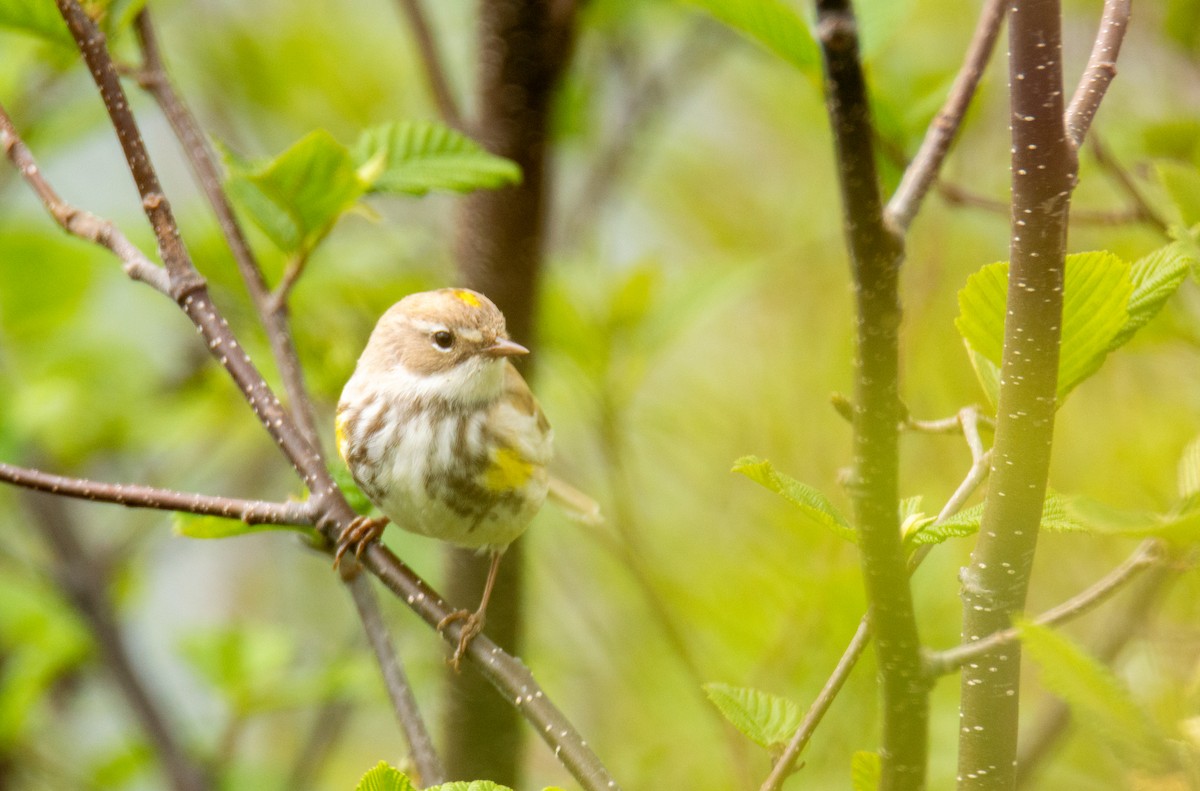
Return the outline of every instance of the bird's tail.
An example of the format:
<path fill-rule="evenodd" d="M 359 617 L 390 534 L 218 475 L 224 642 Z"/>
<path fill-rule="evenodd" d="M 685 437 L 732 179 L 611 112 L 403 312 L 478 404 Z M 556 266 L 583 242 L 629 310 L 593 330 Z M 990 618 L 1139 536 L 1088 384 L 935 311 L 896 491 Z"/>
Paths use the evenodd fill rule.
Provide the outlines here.
<path fill-rule="evenodd" d="M 598 502 L 561 479 L 551 474 L 549 478 L 549 497 L 563 512 L 570 519 L 584 525 L 591 526 L 599 526 L 605 522 Z"/>

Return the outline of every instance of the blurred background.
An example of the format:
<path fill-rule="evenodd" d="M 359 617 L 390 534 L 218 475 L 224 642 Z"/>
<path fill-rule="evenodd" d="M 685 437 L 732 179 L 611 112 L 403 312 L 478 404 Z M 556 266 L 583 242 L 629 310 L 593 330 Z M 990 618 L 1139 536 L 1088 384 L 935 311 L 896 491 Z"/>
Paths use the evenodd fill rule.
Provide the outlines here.
<path fill-rule="evenodd" d="M 850 461 L 850 428 L 829 403 L 851 387 L 852 306 L 830 139 L 817 73 L 784 62 L 685 2 L 593 0 L 582 7 L 574 56 L 555 103 L 547 258 L 536 328 L 536 390 L 556 431 L 560 473 L 601 500 L 610 524 L 584 529 L 547 508 L 523 539 L 529 570 L 527 664 L 625 788 L 755 789 L 770 765 L 765 753 L 725 726 L 699 686 L 708 681 L 754 686 L 808 707 L 853 633 L 865 605 L 854 546 L 800 523 L 793 508 L 729 469 L 737 457 L 756 453 L 850 511 L 838 477 Z M 194 751 L 225 767 L 224 789 L 346 789 L 381 758 L 401 764 L 405 751 L 352 607 L 322 556 L 283 532 L 204 542 L 175 536 L 170 515 L 38 497 L 0 486 L 0 788 L 161 788 L 153 754 L 113 685 L 91 635 L 64 597 L 39 519 L 71 523 L 87 556 L 110 573 L 118 620 L 151 691 Z M 11 168 L 0 168 L 0 460 L 70 475 L 269 500 L 304 496 L 297 479 L 173 304 L 124 276 L 113 257 L 59 232 Z M 437 118 L 408 28 L 393 2 L 163 0 L 152 4 L 171 74 L 210 135 L 246 156 L 270 157 L 316 127 L 349 144 L 364 127 L 392 120 Z M 1200 2 L 1140 4 L 1094 132 L 1116 168 L 1084 149 L 1070 250 L 1108 249 L 1131 261 L 1168 241 L 1162 224 L 1200 221 L 1167 182 L 1200 183 Z M 911 230 L 904 273 L 903 397 L 915 417 L 946 417 L 983 398 L 954 326 L 957 291 L 975 269 L 1008 256 L 1007 96 L 1003 37 L 942 178 Z M 1200 292 L 1188 282 L 1159 318 L 1072 396 L 1060 413 L 1051 488 L 1123 507 L 1165 510 L 1175 499 L 1179 455 L 1200 430 Z M 331 456 L 335 400 L 379 314 L 407 292 L 454 283 L 455 196 L 380 200 L 341 223 L 317 251 L 291 299 L 295 334 Z M 155 248 L 118 147 L 90 80 L 71 49 L 0 28 L 0 96 L 52 183 L 70 202 L 113 220 L 147 252 Z M 944 98 L 976 21 L 977 2 L 858 2 L 887 192 Z M 1160 593 L 1117 662 L 1119 673 L 1162 724 L 1200 716 L 1200 583 L 1185 572 Z M 277 385 L 266 342 L 216 225 L 155 105 L 131 86 L 134 106 L 192 254 L 252 357 Z M 848 788 L 851 753 L 877 747 L 877 694 L 869 655 L 835 703 L 787 788 Z M 1038 612 L 1088 585 L 1132 551 L 1134 540 L 1048 533 L 1040 544 L 1029 609 Z M 959 627 L 958 570 L 972 547 L 969 540 L 939 546 L 913 579 L 923 641 L 936 648 L 956 643 Z M 960 437 L 905 435 L 901 487 L 936 514 L 971 462 Z M 1029 788 L 1112 789 L 1122 766 L 1097 740 L 1071 733 L 1030 780 Z M 398 602 L 383 602 L 424 711 L 437 719 L 445 647 Z M 468 104 L 476 67 L 475 4 L 454 0 L 425 4 L 457 97 Z M 948 788 L 954 779 L 958 682 L 946 678 L 932 695 L 930 788 Z M 1065 2 L 1067 83 L 1073 86 L 1090 48 L 1100 4 Z M 440 588 L 436 542 L 390 530 L 384 541 Z M 540 740 L 527 739 L 529 788 L 576 786 Z M 1105 634 L 1113 609 L 1100 609 L 1064 630 L 1085 644 Z M 1049 701 L 1029 672 L 1023 715 L 1032 722 Z M 251 239 L 272 281 L 285 263 L 263 236 Z M 1134 216 L 1118 173 L 1135 181 L 1154 217 Z M 132 62 L 129 34 L 113 43 Z"/>

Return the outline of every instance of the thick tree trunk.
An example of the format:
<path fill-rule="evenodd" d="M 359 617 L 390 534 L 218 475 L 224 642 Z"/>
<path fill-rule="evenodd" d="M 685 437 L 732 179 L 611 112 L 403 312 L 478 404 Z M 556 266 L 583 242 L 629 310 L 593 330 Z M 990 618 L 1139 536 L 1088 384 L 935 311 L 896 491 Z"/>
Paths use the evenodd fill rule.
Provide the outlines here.
<path fill-rule="evenodd" d="M 475 193 L 466 199 L 458 237 L 458 262 L 463 284 L 487 294 L 505 314 L 510 334 L 520 343 L 530 343 L 543 251 L 549 190 L 547 145 L 554 92 L 567 62 L 573 28 L 573 9 L 545 0 L 486 0 L 480 4 L 480 64 L 476 121 L 468 131 L 492 152 L 513 159 L 522 168 L 523 182 L 517 187 Z M 443 756 L 450 779 L 488 779 L 512 787 L 520 787 L 522 729 L 517 712 L 472 668 L 465 665 L 461 674 L 450 676 L 446 696 Z M 509 652 L 520 654 L 523 631 L 523 542 L 518 540 L 506 553 L 488 610 L 486 633 Z M 489 559 L 464 550 L 448 550 L 446 596 L 456 606 L 473 608 L 481 597 Z"/>

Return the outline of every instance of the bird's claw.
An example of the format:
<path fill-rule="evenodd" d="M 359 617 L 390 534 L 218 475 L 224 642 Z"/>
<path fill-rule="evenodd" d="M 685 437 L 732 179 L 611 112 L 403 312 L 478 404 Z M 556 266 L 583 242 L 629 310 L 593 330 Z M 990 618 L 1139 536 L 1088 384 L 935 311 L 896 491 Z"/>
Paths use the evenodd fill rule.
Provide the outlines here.
<path fill-rule="evenodd" d="M 464 609 L 452 612 L 439 621 L 436 628 L 439 633 L 452 623 L 461 620 L 466 621 L 461 628 L 457 647 L 449 662 L 456 672 L 460 671 L 461 660 L 473 639 L 482 632 L 485 620 L 483 611 L 472 612 Z"/>
<path fill-rule="evenodd" d="M 336 551 L 333 566 L 337 569 L 344 554 L 353 547 L 355 559 L 360 558 L 362 553 L 371 542 L 378 540 L 389 522 L 388 517 L 376 518 L 371 518 L 364 516 L 358 516 L 348 524 L 338 537 Z"/>

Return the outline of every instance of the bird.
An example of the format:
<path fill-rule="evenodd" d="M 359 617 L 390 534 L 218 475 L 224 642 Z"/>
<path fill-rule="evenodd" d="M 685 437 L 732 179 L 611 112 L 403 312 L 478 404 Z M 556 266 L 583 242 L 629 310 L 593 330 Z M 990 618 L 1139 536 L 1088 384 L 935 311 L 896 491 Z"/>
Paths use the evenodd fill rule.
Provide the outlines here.
<path fill-rule="evenodd" d="M 464 621 L 451 663 L 456 670 L 471 641 L 481 632 L 504 550 L 523 534 L 551 491 L 581 522 L 597 522 L 600 507 L 582 493 L 550 475 L 547 468 L 553 455 L 553 430 L 532 391 L 511 361 L 530 351 L 509 338 L 503 313 L 484 294 L 465 288 L 444 288 L 407 295 L 387 310 L 378 321 L 340 397 L 335 420 L 336 448 L 362 491 L 384 516 L 380 518 L 356 517 L 339 535 L 334 564 L 352 549 L 357 557 L 391 522 L 408 531 L 490 555 L 491 561 L 480 604 L 475 611 L 454 610 L 436 626 L 439 632 L 454 621 Z"/>

